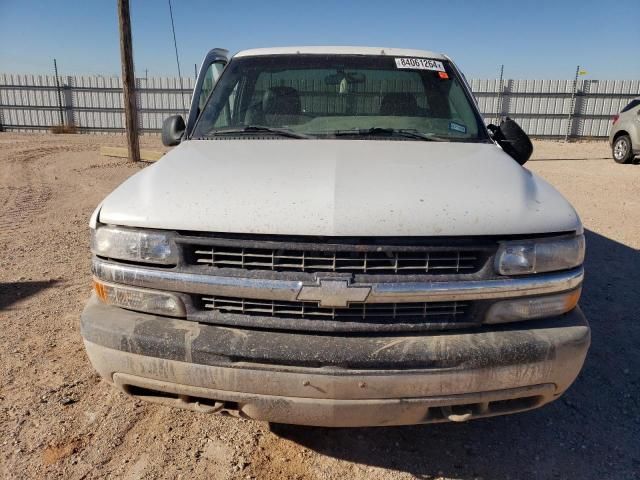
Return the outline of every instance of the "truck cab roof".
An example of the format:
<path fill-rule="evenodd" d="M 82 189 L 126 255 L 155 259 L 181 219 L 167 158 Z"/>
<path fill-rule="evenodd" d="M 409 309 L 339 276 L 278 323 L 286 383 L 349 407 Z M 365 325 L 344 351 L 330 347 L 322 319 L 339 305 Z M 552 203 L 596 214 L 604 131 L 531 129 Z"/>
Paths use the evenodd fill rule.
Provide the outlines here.
<path fill-rule="evenodd" d="M 382 55 L 408 57 L 424 57 L 442 60 L 449 60 L 445 55 L 425 50 L 396 48 L 378 47 L 346 46 L 291 46 L 287 47 L 259 48 L 243 50 L 235 54 L 233 58 L 252 56 L 283 55 L 299 54 L 354 55 Z"/>

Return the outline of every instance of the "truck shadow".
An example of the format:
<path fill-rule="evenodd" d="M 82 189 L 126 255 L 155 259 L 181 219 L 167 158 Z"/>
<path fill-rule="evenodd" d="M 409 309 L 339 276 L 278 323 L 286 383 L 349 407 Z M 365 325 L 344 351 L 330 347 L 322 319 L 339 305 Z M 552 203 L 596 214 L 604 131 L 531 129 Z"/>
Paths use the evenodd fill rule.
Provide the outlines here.
<path fill-rule="evenodd" d="M 388 428 L 330 429 L 272 425 L 272 432 L 324 455 L 365 465 L 406 472 L 418 478 L 450 477 L 464 479 L 528 479 L 565 478 L 574 479 L 626 478 L 630 471 L 640 471 L 640 420 L 640 251 L 634 249 L 593 232 L 587 231 L 586 278 L 582 296 L 581 305 L 592 326 L 592 344 L 584 369 L 575 383 L 561 399 L 538 410 L 510 416 L 484 419 L 462 424 L 442 424 Z"/>
<path fill-rule="evenodd" d="M 54 286 L 59 282 L 56 280 L 51 280 L 47 281 L 30 281 L 8 282 L 0 282 L 0 310 L 4 310 L 19 301 L 36 294 L 41 291 Z"/>

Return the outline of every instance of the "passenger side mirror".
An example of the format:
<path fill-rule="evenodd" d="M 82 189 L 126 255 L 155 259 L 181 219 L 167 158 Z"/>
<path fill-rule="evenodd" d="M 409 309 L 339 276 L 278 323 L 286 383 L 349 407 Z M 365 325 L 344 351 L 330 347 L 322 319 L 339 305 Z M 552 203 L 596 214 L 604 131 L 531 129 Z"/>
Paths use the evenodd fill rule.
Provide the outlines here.
<path fill-rule="evenodd" d="M 163 121 L 162 131 L 161 136 L 163 145 L 168 146 L 174 146 L 180 143 L 186 128 L 184 120 L 181 115 L 174 115 L 167 118 Z"/>
<path fill-rule="evenodd" d="M 498 126 L 491 124 L 486 127 L 492 132 L 492 137 L 502 148 L 508 154 L 522 166 L 530 157 L 533 151 L 533 146 L 529 137 L 515 121 L 508 117 Z"/>

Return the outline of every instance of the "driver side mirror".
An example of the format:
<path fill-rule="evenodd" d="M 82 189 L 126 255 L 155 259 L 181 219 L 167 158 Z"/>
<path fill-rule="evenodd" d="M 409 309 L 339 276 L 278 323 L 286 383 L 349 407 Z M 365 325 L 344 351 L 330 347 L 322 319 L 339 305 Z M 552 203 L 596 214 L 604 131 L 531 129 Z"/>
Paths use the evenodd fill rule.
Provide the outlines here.
<path fill-rule="evenodd" d="M 497 126 L 492 124 L 487 126 L 491 133 L 493 140 L 497 142 L 507 154 L 511 156 L 518 164 L 523 165 L 529 159 L 533 151 L 533 146 L 529 137 L 515 121 L 508 117 Z"/>
<path fill-rule="evenodd" d="M 163 121 L 162 131 L 161 136 L 163 145 L 168 146 L 174 146 L 180 144 L 181 140 L 186 128 L 184 120 L 181 115 L 174 115 L 167 118 Z"/>

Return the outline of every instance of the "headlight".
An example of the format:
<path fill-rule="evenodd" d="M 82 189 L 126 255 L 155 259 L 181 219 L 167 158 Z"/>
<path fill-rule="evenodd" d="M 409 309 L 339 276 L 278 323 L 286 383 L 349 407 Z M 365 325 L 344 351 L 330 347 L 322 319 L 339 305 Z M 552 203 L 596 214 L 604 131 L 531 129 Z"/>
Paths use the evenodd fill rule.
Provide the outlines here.
<path fill-rule="evenodd" d="M 485 323 L 493 324 L 535 319 L 555 316 L 563 314 L 573 309 L 577 305 L 581 292 L 581 287 L 571 291 L 558 294 L 548 295 L 530 298 L 522 298 L 505 300 L 497 302 L 490 307 L 486 314 Z"/>
<path fill-rule="evenodd" d="M 186 317 L 185 305 L 178 295 L 167 292 L 152 290 L 107 283 L 94 279 L 93 283 L 96 294 L 104 303 L 128 309 L 165 316 L 180 317 Z"/>
<path fill-rule="evenodd" d="M 149 231 L 118 227 L 100 226 L 96 229 L 91 231 L 91 250 L 96 255 L 115 259 L 146 263 L 173 265 L 177 264 L 177 255 L 176 248 L 169 234 L 156 231 Z"/>
<path fill-rule="evenodd" d="M 534 240 L 516 241 L 505 242 L 500 245 L 496 258 L 496 270 L 503 275 L 514 275 L 538 273 L 570 269 L 581 265 L 584 261 L 585 245 L 585 240 L 583 235 L 576 236 Z"/>

